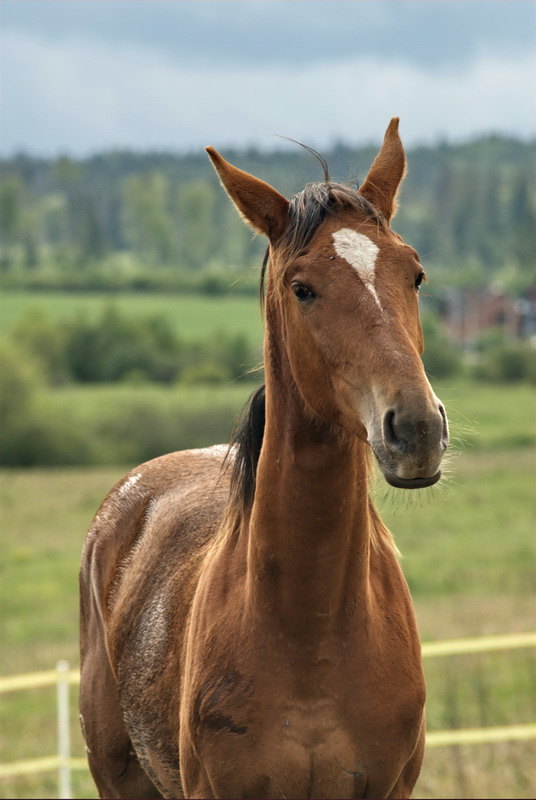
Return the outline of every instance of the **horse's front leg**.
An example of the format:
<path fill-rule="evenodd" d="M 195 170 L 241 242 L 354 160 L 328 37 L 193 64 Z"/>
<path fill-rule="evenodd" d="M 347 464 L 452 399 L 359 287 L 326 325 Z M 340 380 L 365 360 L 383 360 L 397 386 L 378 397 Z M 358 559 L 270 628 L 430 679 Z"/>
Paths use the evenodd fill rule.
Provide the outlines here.
<path fill-rule="evenodd" d="M 424 755 L 425 739 L 425 719 L 423 713 L 423 718 L 417 744 L 411 757 L 404 767 L 400 775 L 388 796 L 388 800 L 406 800 L 411 797 L 411 794 L 419 776 Z"/>
<path fill-rule="evenodd" d="M 206 772 L 201 762 L 196 754 L 192 743 L 188 736 L 183 735 L 181 730 L 180 745 L 180 759 L 181 781 L 185 797 L 191 800 L 211 800 L 216 797 Z"/>

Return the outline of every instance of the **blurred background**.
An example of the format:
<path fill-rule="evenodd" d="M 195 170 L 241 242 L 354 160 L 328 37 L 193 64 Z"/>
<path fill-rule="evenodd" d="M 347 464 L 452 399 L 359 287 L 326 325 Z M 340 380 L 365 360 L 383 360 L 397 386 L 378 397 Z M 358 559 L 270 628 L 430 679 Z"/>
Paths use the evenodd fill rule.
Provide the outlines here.
<path fill-rule="evenodd" d="M 419 251 L 430 281 L 421 293 L 426 369 L 450 416 L 455 456 L 445 482 L 410 498 L 377 482 L 375 499 L 398 541 L 424 641 L 534 630 L 536 283 L 534 232 L 536 208 L 535 4 L 513 0 L 372 2 L 331 0 L 211 2 L 2 0 L 1 14 L 0 233 L 0 491 L 3 535 L 2 676 L 49 669 L 62 657 L 77 667 L 77 574 L 81 545 L 92 516 L 112 484 L 137 463 L 169 451 L 226 441 L 237 412 L 263 374 L 253 371 L 261 362 L 262 323 L 258 303 L 259 268 L 265 245 L 243 225 L 219 185 L 202 148 L 210 143 L 232 162 L 266 180 L 288 197 L 321 174 L 311 155 L 276 135 L 295 138 L 322 151 L 336 180 L 363 181 L 391 116 L 400 116 L 409 167 L 394 228 Z M 506 726 L 536 722 L 536 660 L 534 649 L 523 648 L 426 660 L 429 730 Z M 533 798 L 536 784 L 532 741 L 504 741 L 429 748 L 415 798 Z M 50 688 L 2 694 L 2 764 L 55 753 L 55 698 Z M 43 772 L 0 779 L 0 797 L 58 797 L 55 774 Z M 75 797 L 97 796 L 86 771 L 74 777 Z M 73 754 L 83 756 L 72 688 Z"/>

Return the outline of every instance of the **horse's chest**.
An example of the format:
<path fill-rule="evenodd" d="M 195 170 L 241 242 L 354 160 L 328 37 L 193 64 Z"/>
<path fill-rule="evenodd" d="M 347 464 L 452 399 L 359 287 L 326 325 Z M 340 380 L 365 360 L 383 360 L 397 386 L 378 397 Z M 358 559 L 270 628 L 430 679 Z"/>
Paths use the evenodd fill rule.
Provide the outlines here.
<path fill-rule="evenodd" d="M 203 763 L 212 791 L 216 797 L 301 797 L 306 798 L 315 797 L 346 798 L 363 796 L 366 783 L 366 770 L 356 762 L 354 743 L 330 709 L 323 707 L 304 709 L 293 704 L 270 709 L 265 708 L 258 718 L 256 713 L 247 720 L 243 716 L 240 724 L 223 715 L 217 719 L 222 723 L 227 718 L 227 724 L 217 732 L 198 731 L 197 743 L 203 755 Z"/>
<path fill-rule="evenodd" d="M 371 784 L 375 787 L 375 796 L 385 796 L 396 780 L 404 763 L 409 759 L 417 738 L 423 708 L 405 703 L 392 703 L 390 709 L 379 714 L 378 698 L 370 703 L 351 702 L 345 697 L 338 697 L 336 690 L 329 697 L 298 700 L 277 686 L 270 686 L 269 701 L 262 698 L 262 687 L 229 675 L 226 684 L 199 698 L 192 733 L 197 752 L 203 754 L 203 766 L 215 797 L 311 797 L 350 798 L 366 797 Z"/>

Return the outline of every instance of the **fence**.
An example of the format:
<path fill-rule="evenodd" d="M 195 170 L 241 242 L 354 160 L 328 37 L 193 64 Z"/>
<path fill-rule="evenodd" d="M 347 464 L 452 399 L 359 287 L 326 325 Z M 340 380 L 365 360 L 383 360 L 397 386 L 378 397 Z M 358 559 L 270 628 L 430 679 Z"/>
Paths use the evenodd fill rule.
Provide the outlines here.
<path fill-rule="evenodd" d="M 71 684 L 78 684 L 80 679 L 78 670 L 72 670 L 66 661 L 59 661 L 55 670 L 45 671 L 0 678 L 0 693 L 54 685 L 57 687 L 57 755 L 0 764 L 0 779 L 42 772 L 57 771 L 60 800 L 71 798 L 71 770 L 87 769 L 86 758 L 72 758 L 70 752 L 69 688 Z M 465 653 L 476 653 L 515 649 L 536 646 L 536 632 L 431 642 L 422 646 L 422 658 L 432 658 Z M 427 747 L 536 739 L 536 723 L 528 724 L 455 730 L 431 731 L 427 733 Z"/>

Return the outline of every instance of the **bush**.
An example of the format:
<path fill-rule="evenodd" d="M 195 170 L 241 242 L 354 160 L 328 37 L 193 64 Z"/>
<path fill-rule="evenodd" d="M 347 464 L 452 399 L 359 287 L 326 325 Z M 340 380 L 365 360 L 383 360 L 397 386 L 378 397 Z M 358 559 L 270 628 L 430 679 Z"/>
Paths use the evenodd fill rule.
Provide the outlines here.
<path fill-rule="evenodd" d="M 112 305 L 107 305 L 96 321 L 84 316 L 64 322 L 53 322 L 42 314 L 31 312 L 14 330 L 12 338 L 28 352 L 36 362 L 40 363 L 49 383 L 56 384 L 70 380 L 77 382 L 112 382 L 133 379 L 169 383 L 184 379 L 188 383 L 219 383 L 229 380 L 240 380 L 244 378 L 250 365 L 250 347 L 248 339 L 243 335 L 229 335 L 222 332 L 205 339 L 187 343 L 181 342 L 167 321 L 157 317 L 135 318 L 123 315 Z"/>
<path fill-rule="evenodd" d="M 43 401 L 44 378 L 39 366 L 27 353 L 8 342 L 2 341 L 0 345 L 0 464 L 8 466 L 24 466 L 92 463 L 93 457 L 92 437 L 78 423 L 74 416 L 56 411 Z"/>
<path fill-rule="evenodd" d="M 172 451 L 208 446 L 218 442 L 228 442 L 232 422 L 237 409 L 222 404 L 209 409 L 176 412 L 154 407 L 145 403 L 136 403 L 117 414 L 111 415 L 100 424 L 96 435 L 101 445 L 101 460 L 111 463 L 139 463 Z"/>
<path fill-rule="evenodd" d="M 223 333 L 219 333 L 202 343 L 199 355 L 209 363 L 215 364 L 223 371 L 227 372 L 232 380 L 241 380 L 247 377 L 248 371 L 251 367 L 251 349 L 248 339 L 242 334 L 231 335 Z"/>
<path fill-rule="evenodd" d="M 67 363 L 74 380 L 82 382 L 107 382 L 121 380 L 133 372 L 144 374 L 150 379 L 169 382 L 175 379 L 180 368 L 180 345 L 168 324 L 159 319 L 132 319 L 122 315 L 112 306 L 106 306 L 97 322 L 86 319 L 70 321 L 66 327 L 66 347 Z"/>
<path fill-rule="evenodd" d="M 504 382 L 509 383 L 529 380 L 536 384 L 536 351 L 525 342 L 505 341 L 495 345 L 482 353 L 474 370 L 474 376 L 478 379 L 493 382 Z"/>
<path fill-rule="evenodd" d="M 50 320 L 40 309 L 32 309 L 23 317 L 13 330 L 12 337 L 18 345 L 24 348 L 40 365 L 45 377 L 50 384 L 57 385 L 65 382 L 70 376 L 66 352 L 66 332 L 63 326 Z"/>
<path fill-rule="evenodd" d="M 451 377 L 460 374 L 463 368 L 462 354 L 460 350 L 441 329 L 437 318 L 429 314 L 423 316 L 422 324 L 425 341 L 425 347 L 423 357 L 423 362 L 427 373 L 431 378 L 436 379 Z"/>
<path fill-rule="evenodd" d="M 36 403 L 26 414 L 19 416 L 10 429 L 3 434 L 0 461 L 3 465 L 28 467 L 39 466 L 86 465 L 99 462 L 93 438 L 88 430 L 80 425 L 76 417 L 58 411 L 45 404 Z"/>
<path fill-rule="evenodd" d="M 231 378 L 231 373 L 223 364 L 219 364 L 210 361 L 206 361 L 186 368 L 183 372 L 181 378 L 181 382 L 187 385 L 206 384 L 214 385 L 228 382 Z"/>
<path fill-rule="evenodd" d="M 21 348 L 11 342 L 0 340 L 0 430 L 3 431 L 11 425 L 18 416 L 24 414 L 32 404 L 35 393 L 43 381 L 42 371 L 37 361 Z"/>

